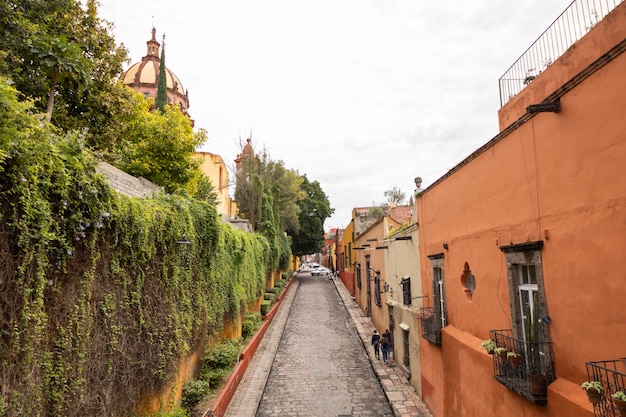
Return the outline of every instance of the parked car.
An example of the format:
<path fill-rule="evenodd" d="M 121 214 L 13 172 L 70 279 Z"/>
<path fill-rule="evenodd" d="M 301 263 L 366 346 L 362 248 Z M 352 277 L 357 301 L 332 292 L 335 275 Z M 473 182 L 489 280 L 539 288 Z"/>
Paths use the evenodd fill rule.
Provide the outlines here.
<path fill-rule="evenodd" d="M 311 275 L 314 276 L 321 276 L 330 275 L 331 271 L 327 268 L 325 267 L 319 266 L 311 272 Z"/>

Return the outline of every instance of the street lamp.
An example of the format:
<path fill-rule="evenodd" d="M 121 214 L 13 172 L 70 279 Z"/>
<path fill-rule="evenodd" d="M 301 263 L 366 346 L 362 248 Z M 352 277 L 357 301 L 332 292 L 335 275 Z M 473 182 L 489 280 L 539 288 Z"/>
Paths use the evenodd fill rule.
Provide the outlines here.
<path fill-rule="evenodd" d="M 183 233 L 180 238 L 176 243 L 177 247 L 178 263 L 174 264 L 174 266 L 187 267 L 189 262 L 189 254 L 191 242 L 187 238 L 185 234 Z"/>

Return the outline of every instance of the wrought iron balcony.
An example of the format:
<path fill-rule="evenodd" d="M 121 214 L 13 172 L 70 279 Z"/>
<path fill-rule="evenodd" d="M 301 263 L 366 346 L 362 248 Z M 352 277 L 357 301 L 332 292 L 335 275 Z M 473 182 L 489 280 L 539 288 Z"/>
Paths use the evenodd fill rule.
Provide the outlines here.
<path fill-rule="evenodd" d="M 422 333 L 422 337 L 434 344 L 438 345 L 442 344 L 441 332 L 442 326 L 442 317 L 441 310 L 435 309 L 432 307 L 421 307 L 419 315 L 421 321 Z"/>
<path fill-rule="evenodd" d="M 502 107 L 531 82 L 538 75 L 555 61 L 571 46 L 581 38 L 623 0 L 574 0 L 567 8 L 541 35 L 499 79 L 500 99 Z"/>
<path fill-rule="evenodd" d="M 626 358 L 619 359 L 591 362 L 586 363 L 588 378 L 589 381 L 596 381 L 600 382 L 603 388 L 601 400 L 599 404 L 594 404 L 594 415 L 597 417 L 617 417 L 621 415 L 615 408 L 610 395 L 618 391 L 626 392 Z"/>
<path fill-rule="evenodd" d="M 495 379 L 515 392 L 537 405 L 547 405 L 547 386 L 554 381 L 552 345 L 550 342 L 528 342 L 514 338 L 511 328 L 506 330 L 491 330 L 490 335 L 497 347 L 501 347 L 506 349 L 503 355 L 493 354 L 494 375 Z M 514 352 L 519 356 L 515 357 L 507 356 L 506 352 Z"/>

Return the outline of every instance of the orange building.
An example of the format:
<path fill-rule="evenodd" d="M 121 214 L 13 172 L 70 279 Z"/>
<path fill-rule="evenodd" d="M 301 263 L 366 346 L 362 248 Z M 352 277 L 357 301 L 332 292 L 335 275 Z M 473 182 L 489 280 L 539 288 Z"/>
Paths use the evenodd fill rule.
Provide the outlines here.
<path fill-rule="evenodd" d="M 595 416 L 616 416 L 609 394 L 626 388 L 626 310 L 623 303 L 626 285 L 620 265 L 626 249 L 626 186 L 623 174 L 626 163 L 626 81 L 626 4 L 620 4 L 564 52 L 542 72 L 518 81 L 523 88 L 510 95 L 499 113 L 501 132 L 417 196 L 422 283 L 429 307 L 421 313 L 422 336 L 429 342 L 421 344 L 422 396 L 434 416 L 594 416 L 594 410 L 580 386 L 583 381 L 597 378 L 605 388 L 604 401 L 595 406 Z M 479 346 L 488 338 L 511 353 L 503 357 L 488 354 Z"/>

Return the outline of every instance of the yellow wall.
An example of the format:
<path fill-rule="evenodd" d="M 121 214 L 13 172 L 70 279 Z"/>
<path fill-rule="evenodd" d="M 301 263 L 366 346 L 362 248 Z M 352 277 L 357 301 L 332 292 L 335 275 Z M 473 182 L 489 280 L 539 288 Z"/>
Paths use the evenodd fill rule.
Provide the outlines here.
<path fill-rule="evenodd" d="M 237 215 L 235 202 L 229 196 L 229 175 L 228 170 L 221 156 L 207 152 L 196 152 L 195 157 L 201 161 L 200 169 L 212 181 L 218 196 L 217 210 L 219 214 L 231 217 Z"/>

